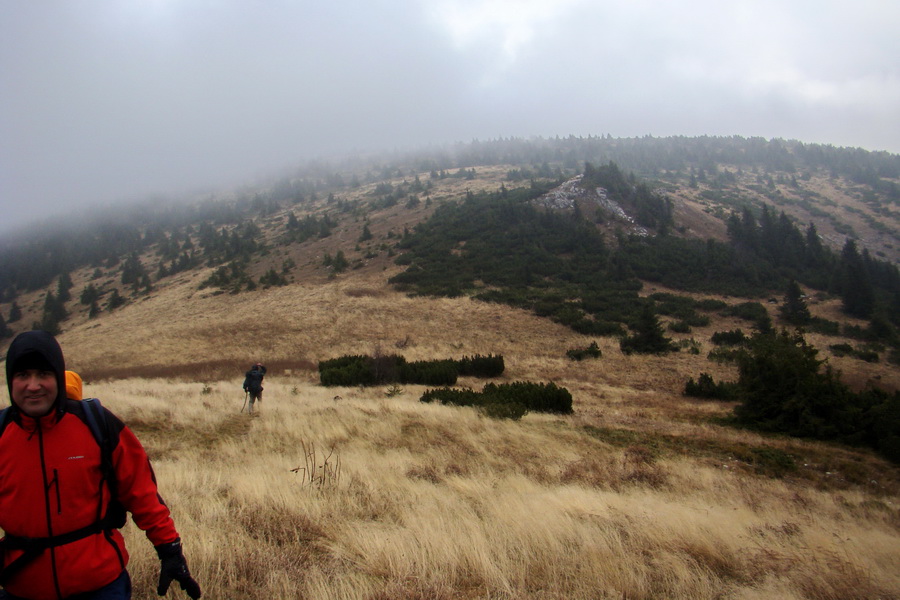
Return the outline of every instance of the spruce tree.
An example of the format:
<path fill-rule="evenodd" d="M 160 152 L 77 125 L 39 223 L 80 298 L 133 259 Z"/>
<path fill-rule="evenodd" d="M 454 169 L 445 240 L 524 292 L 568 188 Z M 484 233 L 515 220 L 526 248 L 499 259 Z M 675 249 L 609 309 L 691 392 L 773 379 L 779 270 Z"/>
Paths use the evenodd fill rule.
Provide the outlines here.
<path fill-rule="evenodd" d="M 42 329 L 54 335 L 60 334 L 60 324 L 68 315 L 64 305 L 52 292 L 47 292 L 43 309 L 41 321 L 37 324 L 39 329 Z"/>
<path fill-rule="evenodd" d="M 100 297 L 100 293 L 97 287 L 93 283 L 89 283 L 82 291 L 79 300 L 82 305 L 93 305 Z"/>
<path fill-rule="evenodd" d="M 875 300 L 874 290 L 863 261 L 857 250 L 854 240 L 848 238 L 842 251 L 840 264 L 838 272 L 838 287 L 842 300 L 844 312 L 852 316 L 866 319 L 870 317 L 874 308 Z"/>
<path fill-rule="evenodd" d="M 836 438 L 841 429 L 850 423 L 852 398 L 850 392 L 840 381 L 839 375 L 827 366 L 820 371 L 825 361 L 817 358 L 818 351 L 808 343 L 799 332 L 791 334 L 783 330 L 779 333 L 758 333 L 751 338 L 748 350 L 738 355 L 739 380 L 737 385 L 742 402 L 736 409 L 736 415 L 740 421 L 763 430 L 787 433 L 791 435 L 829 439 Z"/>
<path fill-rule="evenodd" d="M 56 296 L 59 301 L 64 303 L 71 299 L 71 295 L 70 291 L 73 286 L 73 283 L 68 272 L 63 272 L 59 277 Z"/>
<path fill-rule="evenodd" d="M 665 337 L 663 328 L 651 304 L 645 304 L 638 315 L 637 319 L 631 327 L 635 334 L 623 338 L 620 343 L 621 350 L 626 354 L 636 353 L 651 354 L 660 354 L 673 351 L 677 349 L 670 338 Z"/>
<path fill-rule="evenodd" d="M 118 289 L 114 288 L 106 304 L 107 310 L 112 311 L 126 303 L 125 297 L 124 299 L 119 292 Z"/>
<path fill-rule="evenodd" d="M 801 289 L 795 280 L 790 280 L 784 299 L 784 303 L 780 306 L 780 313 L 783 320 L 795 326 L 801 326 L 809 324 L 813 320 L 804 298 Z"/>
<path fill-rule="evenodd" d="M 8 319 L 8 323 L 12 323 L 16 322 L 20 320 L 22 316 L 22 312 L 19 306 L 16 301 L 13 301 L 10 310 L 9 318 Z"/>

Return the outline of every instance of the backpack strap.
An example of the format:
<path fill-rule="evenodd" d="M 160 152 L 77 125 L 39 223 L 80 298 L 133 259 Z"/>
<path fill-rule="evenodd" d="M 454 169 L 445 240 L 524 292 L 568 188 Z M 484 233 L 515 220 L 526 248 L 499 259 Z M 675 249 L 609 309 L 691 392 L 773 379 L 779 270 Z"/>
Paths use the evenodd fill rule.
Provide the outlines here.
<path fill-rule="evenodd" d="M 86 423 L 98 444 L 104 452 L 107 450 L 107 436 L 105 435 L 106 421 L 106 415 L 98 398 L 87 398 L 81 401 L 84 409 Z"/>
<path fill-rule="evenodd" d="M 101 470 L 102 476 L 109 489 L 111 498 L 106 515 L 99 514 L 102 508 L 98 506 L 98 520 L 102 520 L 107 527 L 118 528 L 123 527 L 126 521 L 125 510 L 117 499 L 117 482 L 112 457 L 113 448 L 108 434 L 107 413 L 97 398 L 85 398 L 82 402 L 87 426 L 91 431 L 101 450 Z"/>
<path fill-rule="evenodd" d="M 11 419 L 11 406 L 8 406 L 0 411 L 0 435 L 1 437 Z"/>

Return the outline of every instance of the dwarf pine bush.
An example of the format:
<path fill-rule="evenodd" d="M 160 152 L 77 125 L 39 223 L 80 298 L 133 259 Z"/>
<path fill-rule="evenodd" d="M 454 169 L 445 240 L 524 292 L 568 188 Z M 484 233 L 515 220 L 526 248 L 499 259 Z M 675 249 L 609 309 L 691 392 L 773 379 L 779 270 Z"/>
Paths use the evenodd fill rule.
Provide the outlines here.
<path fill-rule="evenodd" d="M 571 394 L 566 388 L 560 387 L 553 383 L 514 382 L 497 385 L 492 383 L 486 384 L 482 392 L 485 396 L 495 396 L 500 401 L 519 402 L 525 405 L 527 409 L 531 411 L 561 414 L 569 414 L 573 413 L 572 404 L 573 400 Z"/>
<path fill-rule="evenodd" d="M 484 378 L 500 376 L 505 369 L 503 357 L 499 355 L 475 355 L 471 357 L 465 356 L 460 360 L 447 359 L 407 362 L 404 357 L 397 355 L 379 355 L 374 357 L 359 355 L 347 355 L 333 359 L 325 360 L 319 363 L 320 382 L 326 386 L 341 386 L 399 384 L 414 384 L 436 386 L 450 386 L 455 384 L 460 374 Z"/>
<path fill-rule="evenodd" d="M 715 332 L 711 337 L 711 342 L 716 345 L 727 345 L 731 346 L 738 345 L 744 345 L 747 341 L 747 337 L 739 327 L 738 329 L 718 332 Z"/>
<path fill-rule="evenodd" d="M 480 393 L 467 389 L 458 390 L 448 388 L 426 391 L 419 400 L 423 402 L 437 402 L 462 406 L 474 406 L 484 409 L 489 416 L 518 419 L 529 411 L 562 414 L 569 414 L 573 413 L 571 393 L 565 388 L 559 387 L 552 383 L 515 382 L 499 385 L 491 383 L 486 384 Z"/>
<path fill-rule="evenodd" d="M 733 383 L 721 382 L 715 383 L 711 375 L 705 373 L 701 373 L 696 381 L 691 377 L 685 385 L 683 395 L 692 397 L 725 400 L 729 400 L 734 398 L 736 394 L 735 386 Z"/>
<path fill-rule="evenodd" d="M 576 361 L 580 361 L 587 358 L 599 358 L 602 356 L 602 352 L 599 347 L 596 341 L 593 341 L 588 347 L 571 349 L 567 350 L 566 355 L 569 359 Z"/>
<path fill-rule="evenodd" d="M 465 356 L 457 362 L 459 375 L 487 378 L 500 376 L 505 371 L 505 364 L 502 355 L 497 355 L 489 354 L 485 356 L 477 354 L 471 357 Z"/>
<path fill-rule="evenodd" d="M 366 386 L 390 384 L 455 385 L 458 374 L 456 361 L 450 360 L 424 361 L 407 362 L 404 357 L 396 355 L 381 355 L 374 357 L 359 355 L 350 355 L 319 362 L 320 383 L 325 386 Z"/>

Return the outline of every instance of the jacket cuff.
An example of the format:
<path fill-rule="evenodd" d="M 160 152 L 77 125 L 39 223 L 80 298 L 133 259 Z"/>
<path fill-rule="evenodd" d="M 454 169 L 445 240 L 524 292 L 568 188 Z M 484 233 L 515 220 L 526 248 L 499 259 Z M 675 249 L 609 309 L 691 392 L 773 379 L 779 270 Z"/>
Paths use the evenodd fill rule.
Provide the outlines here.
<path fill-rule="evenodd" d="M 175 541 L 154 546 L 155 549 L 160 560 L 164 560 L 168 558 L 175 557 L 182 555 L 182 547 L 180 538 L 177 538 Z"/>

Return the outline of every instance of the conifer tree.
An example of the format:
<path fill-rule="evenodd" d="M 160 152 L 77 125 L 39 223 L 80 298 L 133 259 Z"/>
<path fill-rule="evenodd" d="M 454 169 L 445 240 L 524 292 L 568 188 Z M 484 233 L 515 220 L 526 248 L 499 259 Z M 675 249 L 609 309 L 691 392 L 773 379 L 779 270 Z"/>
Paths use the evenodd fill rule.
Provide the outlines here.
<path fill-rule="evenodd" d="M 623 338 L 620 344 L 621 350 L 626 354 L 636 353 L 651 354 L 660 354 L 672 351 L 677 349 L 670 338 L 665 337 L 663 328 L 651 304 L 645 304 L 632 327 L 634 334 Z"/>
<path fill-rule="evenodd" d="M 842 251 L 838 273 L 838 278 L 837 286 L 842 299 L 844 312 L 852 316 L 865 319 L 870 317 L 874 308 L 875 297 L 873 288 L 863 261 L 856 247 L 855 241 L 848 238 Z"/>
<path fill-rule="evenodd" d="M 71 299 L 71 295 L 70 291 L 73 286 L 73 283 L 68 272 L 63 272 L 59 277 L 56 296 L 58 301 L 64 303 Z"/>
<path fill-rule="evenodd" d="M 112 311 L 121 306 L 126 302 L 125 298 L 120 295 L 118 289 L 114 288 L 106 304 L 108 311 Z"/>
<path fill-rule="evenodd" d="M 795 326 L 802 326 L 810 323 L 812 319 L 809 309 L 803 297 L 802 290 L 795 280 L 790 280 L 783 302 L 780 308 L 780 313 L 783 320 Z"/>
<path fill-rule="evenodd" d="M 68 315 L 63 303 L 51 292 L 47 291 L 41 319 L 36 328 L 42 329 L 54 335 L 60 334 L 60 324 Z"/>
<path fill-rule="evenodd" d="M 100 293 L 97 287 L 93 283 L 89 283 L 82 291 L 79 300 L 82 305 L 92 305 L 99 299 Z"/>
<path fill-rule="evenodd" d="M 839 375 L 829 367 L 819 371 L 825 361 L 817 358 L 818 351 L 807 342 L 799 332 L 791 334 L 783 330 L 779 333 L 759 333 L 751 338 L 748 350 L 738 355 L 739 387 L 742 404 L 736 408 L 737 419 L 764 430 L 784 432 L 793 435 L 814 437 L 827 439 L 835 437 L 842 422 L 846 420 L 850 396 L 847 388 L 840 383 Z"/>
<path fill-rule="evenodd" d="M 338 250 L 334 258 L 331 262 L 331 266 L 335 273 L 339 273 L 343 272 L 349 267 L 349 263 L 346 258 L 344 254 L 343 250 Z"/>
<path fill-rule="evenodd" d="M 20 320 L 22 316 L 22 312 L 19 306 L 16 301 L 13 301 L 10 310 L 9 318 L 8 319 L 8 323 L 12 323 L 16 322 Z"/>

